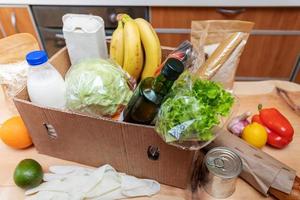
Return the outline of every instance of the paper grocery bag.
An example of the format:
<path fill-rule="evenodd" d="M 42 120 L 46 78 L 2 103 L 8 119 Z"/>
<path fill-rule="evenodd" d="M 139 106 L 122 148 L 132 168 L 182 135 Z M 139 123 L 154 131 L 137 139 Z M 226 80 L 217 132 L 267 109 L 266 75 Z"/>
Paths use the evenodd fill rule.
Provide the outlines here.
<path fill-rule="evenodd" d="M 230 148 L 238 154 L 241 158 L 243 162 L 243 170 L 240 176 L 242 178 L 261 193 L 267 196 L 268 191 L 271 187 L 285 193 L 290 194 L 293 186 L 296 175 L 296 171 L 284 164 L 274 158 L 266 153 L 248 144 L 244 141 L 228 132 L 224 130 L 212 143 L 205 147 L 205 151 L 215 147 L 225 146 Z"/>
<path fill-rule="evenodd" d="M 208 20 L 206 21 L 192 21 L 191 28 L 191 41 L 195 49 L 200 52 L 204 51 L 207 59 L 211 56 L 214 55 L 215 51 L 224 51 L 221 49 L 217 49 L 222 42 L 232 36 L 232 34 L 237 33 L 242 34 L 242 40 L 234 49 L 229 55 L 224 56 L 220 57 L 224 64 L 218 69 L 218 71 L 213 73 L 211 80 L 217 81 L 222 83 L 225 89 L 232 89 L 236 71 L 242 53 L 248 39 L 250 33 L 255 23 L 250 22 L 234 20 Z M 226 48 L 231 48 L 223 46 L 226 53 Z M 202 47 L 204 50 L 201 50 Z"/>

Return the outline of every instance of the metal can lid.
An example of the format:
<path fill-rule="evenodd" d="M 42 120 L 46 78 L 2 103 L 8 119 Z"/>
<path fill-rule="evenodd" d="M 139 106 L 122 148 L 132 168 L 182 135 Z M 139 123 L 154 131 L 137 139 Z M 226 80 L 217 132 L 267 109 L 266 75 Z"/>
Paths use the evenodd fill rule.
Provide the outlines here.
<path fill-rule="evenodd" d="M 242 161 L 240 157 L 234 152 L 230 149 L 225 147 L 216 147 L 207 152 L 206 157 L 205 155 L 204 161 L 206 166 L 209 171 L 210 172 L 219 177 L 226 178 L 233 178 L 238 177 L 242 170 Z"/>

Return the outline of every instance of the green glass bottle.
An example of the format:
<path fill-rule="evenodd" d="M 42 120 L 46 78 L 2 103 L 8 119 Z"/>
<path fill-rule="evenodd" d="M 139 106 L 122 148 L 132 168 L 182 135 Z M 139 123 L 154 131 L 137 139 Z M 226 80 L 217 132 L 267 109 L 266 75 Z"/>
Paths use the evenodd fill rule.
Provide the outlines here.
<path fill-rule="evenodd" d="M 183 71 L 184 67 L 183 63 L 179 60 L 175 58 L 169 58 L 165 63 L 160 74 L 155 78 L 149 77 L 140 82 L 128 104 L 123 113 L 123 117 L 124 121 L 129 122 L 143 124 L 150 124 L 155 117 L 164 98 L 167 94 L 175 81 Z"/>

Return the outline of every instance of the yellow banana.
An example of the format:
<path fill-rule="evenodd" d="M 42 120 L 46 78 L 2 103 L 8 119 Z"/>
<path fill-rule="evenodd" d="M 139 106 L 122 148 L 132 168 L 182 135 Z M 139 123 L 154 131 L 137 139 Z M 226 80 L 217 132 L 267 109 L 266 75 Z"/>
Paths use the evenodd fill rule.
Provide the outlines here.
<path fill-rule="evenodd" d="M 123 25 L 122 21 L 119 21 L 116 30 L 113 32 L 110 47 L 110 58 L 120 65 L 121 67 L 123 66 L 124 52 L 124 38 L 123 29 Z"/>
<path fill-rule="evenodd" d="M 159 39 L 155 31 L 152 27 L 150 23 L 145 20 L 141 18 L 138 18 L 134 20 L 137 24 L 139 28 L 140 33 L 142 42 L 145 52 L 145 63 L 141 79 L 144 79 L 148 77 L 153 77 L 155 74 L 155 72 L 161 63 L 161 48 Z"/>
<path fill-rule="evenodd" d="M 143 53 L 140 35 L 138 27 L 135 21 L 129 17 L 130 16 L 124 14 L 122 17 L 122 21 L 124 22 L 124 58 L 123 69 L 128 72 L 131 76 L 137 80 L 138 80 L 142 71 L 143 67 Z"/>

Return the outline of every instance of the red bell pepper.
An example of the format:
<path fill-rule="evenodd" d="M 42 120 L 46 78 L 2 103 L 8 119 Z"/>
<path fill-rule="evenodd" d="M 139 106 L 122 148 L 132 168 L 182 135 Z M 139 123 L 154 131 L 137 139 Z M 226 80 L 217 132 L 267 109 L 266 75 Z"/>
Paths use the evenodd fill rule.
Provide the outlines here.
<path fill-rule="evenodd" d="M 260 114 L 258 115 L 254 115 L 252 118 L 252 122 L 256 122 L 261 124 L 265 126 L 268 134 L 268 139 L 267 143 L 273 146 L 278 148 L 282 148 L 289 144 L 292 141 L 294 132 L 293 128 L 290 123 L 277 109 L 273 108 L 271 108 L 261 109 L 261 105 L 259 105 L 259 110 Z"/>
<path fill-rule="evenodd" d="M 260 117 L 262 121 L 267 127 L 276 132 L 283 137 L 285 137 L 291 141 L 293 137 L 294 132 L 293 128 L 290 123 L 277 109 L 273 108 L 270 108 L 266 109 L 261 109 L 260 112 Z"/>
<path fill-rule="evenodd" d="M 252 123 L 255 122 L 256 122 L 264 126 L 268 134 L 267 143 L 272 146 L 278 148 L 283 148 L 290 143 L 289 142 L 286 138 L 280 136 L 268 128 L 261 120 L 259 115 L 257 114 L 252 117 Z"/>

